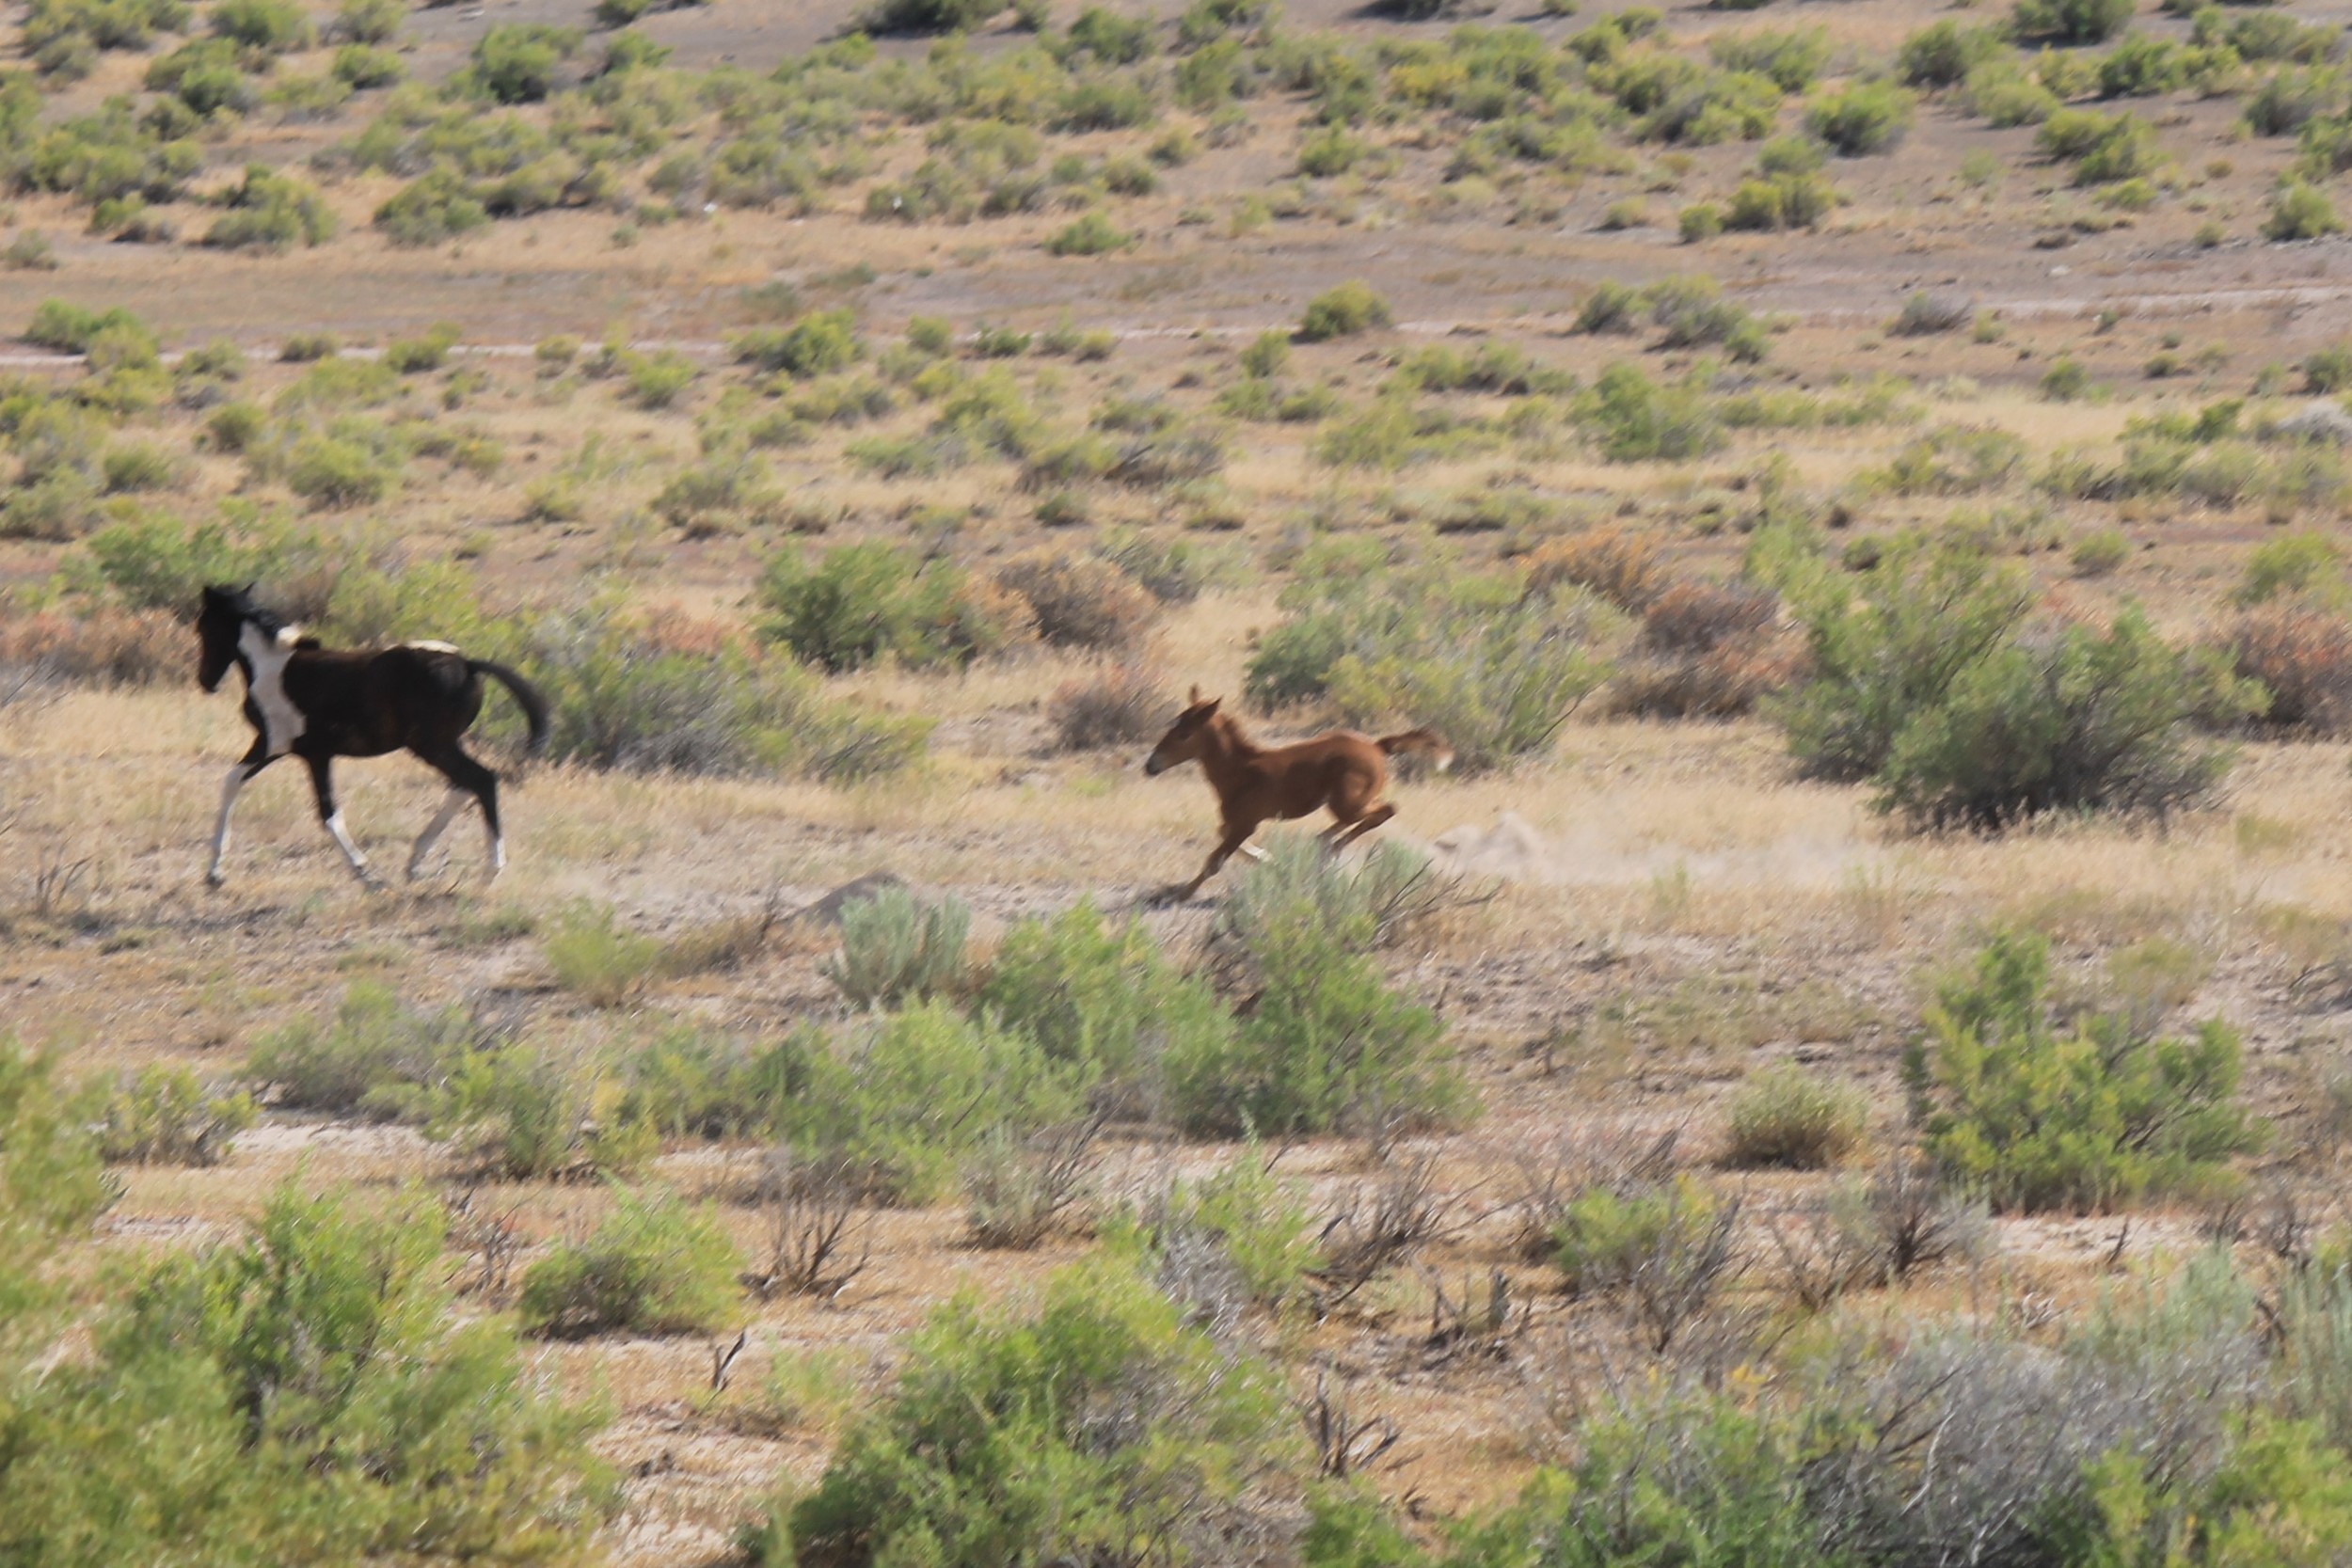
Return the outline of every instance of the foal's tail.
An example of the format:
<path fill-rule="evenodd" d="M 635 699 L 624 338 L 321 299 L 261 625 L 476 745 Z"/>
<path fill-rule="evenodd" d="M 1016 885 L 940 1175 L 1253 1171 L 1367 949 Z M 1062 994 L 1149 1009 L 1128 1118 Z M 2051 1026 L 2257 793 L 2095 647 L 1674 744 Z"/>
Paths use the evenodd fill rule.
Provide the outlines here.
<path fill-rule="evenodd" d="M 541 693 L 514 670 L 496 661 L 468 657 L 467 662 L 470 672 L 492 676 L 508 689 L 523 711 L 529 726 L 529 739 L 525 754 L 535 755 L 545 748 L 549 725 L 549 707 Z"/>
<path fill-rule="evenodd" d="M 1375 743 L 1383 753 L 1393 755 L 1404 752 L 1420 752 L 1432 757 L 1435 770 L 1442 772 L 1450 768 L 1455 759 L 1455 752 L 1436 732 L 1422 727 L 1378 738 Z"/>

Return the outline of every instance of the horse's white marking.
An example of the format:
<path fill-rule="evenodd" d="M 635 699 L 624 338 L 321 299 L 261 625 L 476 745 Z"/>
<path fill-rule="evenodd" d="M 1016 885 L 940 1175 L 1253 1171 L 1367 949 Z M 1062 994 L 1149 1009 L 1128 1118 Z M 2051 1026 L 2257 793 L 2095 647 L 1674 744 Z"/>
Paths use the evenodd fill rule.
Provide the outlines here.
<path fill-rule="evenodd" d="M 473 799 L 469 792 L 452 786 L 446 792 L 439 809 L 417 842 L 407 864 L 407 875 L 412 880 L 419 875 L 424 862 L 438 839 L 467 802 Z"/>
<path fill-rule="evenodd" d="M 444 641 L 433 640 L 412 640 L 400 645 L 411 649 L 453 655 L 459 654 L 460 650 L 453 644 Z"/>
<path fill-rule="evenodd" d="M 344 856 L 353 872 L 364 882 L 369 879 L 365 859 L 348 836 L 340 808 L 325 818 L 324 827 Z"/>
<path fill-rule="evenodd" d="M 293 626 L 281 628 L 274 639 L 264 635 L 259 626 L 249 622 L 240 631 L 239 647 L 246 659 L 249 695 L 262 720 L 263 736 L 270 756 L 283 755 L 306 731 L 307 720 L 284 690 L 284 672 L 300 629 Z"/>
<path fill-rule="evenodd" d="M 207 875 L 208 881 L 218 886 L 223 879 L 223 863 L 229 836 L 230 815 L 233 802 L 248 776 L 243 761 L 232 765 L 225 780 L 215 831 L 211 863 Z"/>
<path fill-rule="evenodd" d="M 494 880 L 506 866 L 506 857 L 501 836 L 495 830 L 489 833 L 490 852 L 490 863 L 486 880 Z"/>
<path fill-rule="evenodd" d="M 1254 862 L 1263 862 L 1266 858 L 1266 851 L 1254 845 L 1245 844 L 1240 847 L 1239 852 Z"/>

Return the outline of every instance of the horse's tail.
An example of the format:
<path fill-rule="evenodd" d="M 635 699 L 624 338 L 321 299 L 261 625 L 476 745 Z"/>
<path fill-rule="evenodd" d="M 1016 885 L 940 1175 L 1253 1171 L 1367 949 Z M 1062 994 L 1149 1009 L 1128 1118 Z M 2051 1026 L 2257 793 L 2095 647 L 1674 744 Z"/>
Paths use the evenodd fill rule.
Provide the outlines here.
<path fill-rule="evenodd" d="M 1435 770 L 1441 772 L 1450 768 L 1455 759 L 1454 751 L 1435 732 L 1425 728 L 1418 728 L 1394 735 L 1380 737 L 1375 742 L 1383 753 L 1393 755 L 1402 752 L 1421 752 L 1432 757 Z"/>
<path fill-rule="evenodd" d="M 529 726 L 529 739 L 525 754 L 535 755 L 545 748 L 549 727 L 549 708 L 543 695 L 516 671 L 497 661 L 469 657 L 466 662 L 472 673 L 490 675 L 507 688 L 523 711 Z"/>

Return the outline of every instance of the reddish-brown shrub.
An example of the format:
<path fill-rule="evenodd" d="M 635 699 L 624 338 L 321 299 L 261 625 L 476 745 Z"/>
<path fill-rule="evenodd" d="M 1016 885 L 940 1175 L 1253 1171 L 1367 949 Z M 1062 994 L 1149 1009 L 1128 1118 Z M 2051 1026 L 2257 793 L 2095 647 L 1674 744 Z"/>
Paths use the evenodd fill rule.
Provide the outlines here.
<path fill-rule="evenodd" d="M 1735 639 L 1700 654 L 1674 656 L 1637 654 L 1624 664 L 1611 690 L 1611 710 L 1621 714 L 1663 718 L 1731 718 L 1749 712 L 1765 697 L 1792 684 L 1804 670 L 1804 651 L 1798 639 L 1781 633 Z"/>
<path fill-rule="evenodd" d="M 0 622 L 0 665 L 28 666 L 54 678 L 100 685 L 146 685 L 193 677 L 197 655 L 193 635 L 167 613 L 99 607 L 81 616 L 49 610 Z"/>
<path fill-rule="evenodd" d="M 2352 726 L 2352 623 L 2344 616 L 2301 605 L 2275 603 L 2246 611 L 2235 623 L 2226 645 L 2238 675 L 2259 681 L 2269 693 L 2269 704 L 2260 716 L 2261 722 L 2282 728 L 2297 728 L 2320 735 L 2336 735 Z"/>
<path fill-rule="evenodd" d="M 1620 527 L 1602 527 L 1557 539 L 1532 550 L 1526 558 L 1529 590 L 1543 593 L 1564 582 L 1584 588 L 1631 612 L 1644 612 L 1672 583 L 1653 541 Z"/>
<path fill-rule="evenodd" d="M 1094 557 L 1040 551 L 1016 558 L 996 572 L 996 584 L 1026 600 L 1034 612 L 1038 635 L 1048 643 L 1083 648 L 1123 649 L 1138 644 L 1157 618 L 1160 610 L 1153 597 L 1116 565 Z"/>
<path fill-rule="evenodd" d="M 1702 654 L 1729 642 L 1758 640 L 1771 632 L 1778 612 L 1778 597 L 1768 589 L 1742 583 L 1722 583 L 1700 579 L 1683 579 L 1667 586 L 1652 599 L 1644 616 L 1644 646 L 1657 654 Z"/>
<path fill-rule="evenodd" d="M 1176 715 L 1178 705 L 1152 670 L 1130 661 L 1105 665 L 1091 677 L 1066 682 L 1051 696 L 1048 710 L 1058 750 L 1080 751 L 1118 745 L 1135 745 L 1155 739 Z"/>

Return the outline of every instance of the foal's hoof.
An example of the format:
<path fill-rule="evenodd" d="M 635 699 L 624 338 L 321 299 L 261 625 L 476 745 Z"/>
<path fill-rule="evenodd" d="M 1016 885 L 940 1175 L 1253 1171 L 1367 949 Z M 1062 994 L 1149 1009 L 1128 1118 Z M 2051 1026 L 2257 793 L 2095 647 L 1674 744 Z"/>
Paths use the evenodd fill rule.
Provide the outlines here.
<path fill-rule="evenodd" d="M 225 886 L 225 875 L 218 870 L 212 870 L 207 872 L 204 880 L 208 887 L 216 890 Z"/>

